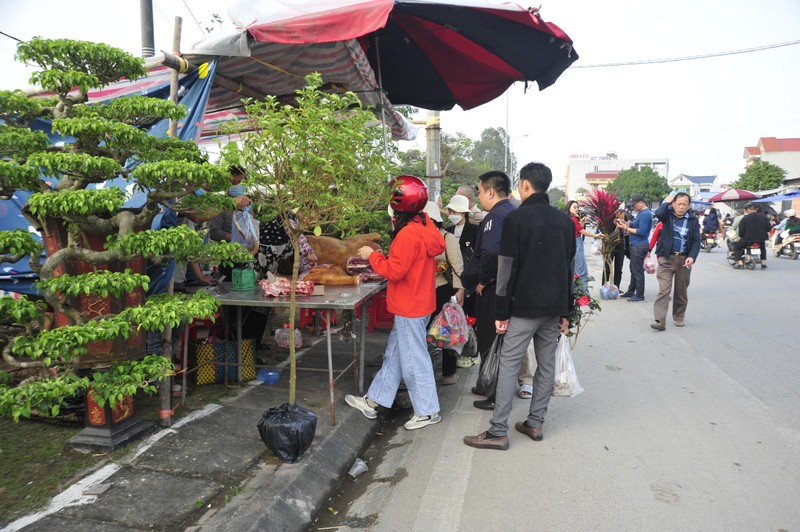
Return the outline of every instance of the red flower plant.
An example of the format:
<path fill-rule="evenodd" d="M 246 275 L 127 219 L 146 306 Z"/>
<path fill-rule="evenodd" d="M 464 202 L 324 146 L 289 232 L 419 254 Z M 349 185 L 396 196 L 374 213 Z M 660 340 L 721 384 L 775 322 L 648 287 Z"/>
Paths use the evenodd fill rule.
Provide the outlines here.
<path fill-rule="evenodd" d="M 591 298 L 587 296 L 584 295 L 577 299 L 576 303 L 580 306 L 582 307 L 589 306 L 591 302 Z"/>

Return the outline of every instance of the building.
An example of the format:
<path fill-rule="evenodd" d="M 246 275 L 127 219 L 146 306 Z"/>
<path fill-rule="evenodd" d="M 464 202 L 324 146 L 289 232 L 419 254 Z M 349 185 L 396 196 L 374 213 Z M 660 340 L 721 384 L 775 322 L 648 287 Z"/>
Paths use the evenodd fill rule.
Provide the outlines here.
<path fill-rule="evenodd" d="M 684 189 L 692 198 L 706 198 L 711 196 L 713 191 L 719 191 L 717 175 L 705 176 L 693 176 L 681 173 L 673 179 L 668 180 L 669 186 L 674 190 Z"/>
<path fill-rule="evenodd" d="M 570 156 L 566 179 L 566 194 L 569 199 L 582 195 L 584 191 L 589 192 L 598 189 L 602 189 L 615 179 L 619 172 L 632 168 L 639 169 L 645 167 L 649 167 L 664 178 L 668 178 L 669 163 L 667 158 L 641 158 L 619 159 L 616 152 L 608 152 L 605 156 L 575 155 Z"/>
<path fill-rule="evenodd" d="M 790 138 L 780 139 L 773 137 L 761 137 L 756 145 L 752 147 L 745 147 L 743 156 L 746 168 L 758 160 L 768 162 L 781 168 L 786 171 L 784 178 L 784 185 L 800 185 L 800 138 Z"/>

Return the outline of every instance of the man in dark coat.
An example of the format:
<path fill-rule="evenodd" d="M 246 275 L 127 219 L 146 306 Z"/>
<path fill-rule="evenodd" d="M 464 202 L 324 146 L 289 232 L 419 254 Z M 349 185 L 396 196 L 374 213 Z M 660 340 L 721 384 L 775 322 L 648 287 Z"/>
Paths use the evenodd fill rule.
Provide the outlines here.
<path fill-rule="evenodd" d="M 768 218 L 762 213 L 758 211 L 757 206 L 753 203 L 749 203 L 744 206 L 745 214 L 738 227 L 738 233 L 741 239 L 734 244 L 734 258 L 737 262 L 733 266 L 734 270 L 743 268 L 743 250 L 751 244 L 758 243 L 760 251 L 761 269 L 764 270 L 767 268 L 766 259 L 766 250 L 765 241 L 767 240 L 770 228 L 770 224 Z"/>
<path fill-rule="evenodd" d="M 683 327 L 688 300 L 688 288 L 691 276 L 691 268 L 697 258 L 700 248 L 700 236 L 699 221 L 690 208 L 691 200 L 687 193 L 680 192 L 676 194 L 668 196 L 653 214 L 663 224 L 656 247 L 656 254 L 658 258 L 657 278 L 659 285 L 659 292 L 654 305 L 655 322 L 650 327 L 658 331 L 664 331 L 666 327 L 666 318 L 671 298 L 673 323 L 678 327 Z"/>
<path fill-rule="evenodd" d="M 496 332 L 505 336 L 499 358 L 499 370 L 495 403 L 490 429 L 478 435 L 464 437 L 464 444 L 478 448 L 504 450 L 508 448 L 508 421 L 516 388 L 517 377 L 529 343 L 533 339 L 537 367 L 534 377 L 534 390 L 526 421 L 515 423 L 515 430 L 539 442 L 542 438 L 542 425 L 548 408 L 555 377 L 555 353 L 560 334 L 567 332 L 569 325 L 568 317 L 574 304 L 573 290 L 576 244 L 574 224 L 568 215 L 551 206 L 546 192 L 552 180 L 551 169 L 540 163 L 529 163 L 520 170 L 519 192 L 522 202 L 521 206 L 507 215 L 504 222 L 498 259 L 495 311 Z"/>

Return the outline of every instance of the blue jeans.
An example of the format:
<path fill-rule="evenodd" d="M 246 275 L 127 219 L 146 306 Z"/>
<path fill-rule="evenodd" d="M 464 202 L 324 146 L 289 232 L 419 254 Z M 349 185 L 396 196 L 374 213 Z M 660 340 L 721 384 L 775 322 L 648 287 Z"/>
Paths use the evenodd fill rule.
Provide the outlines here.
<path fill-rule="evenodd" d="M 644 297 L 644 291 L 645 279 L 643 262 L 649 250 L 649 245 L 630 245 L 630 265 L 631 281 L 627 293 L 633 293 L 635 296 Z"/>
<path fill-rule="evenodd" d="M 405 382 L 415 414 L 421 416 L 427 416 L 438 413 L 440 409 L 431 359 L 426 346 L 426 326 L 430 316 L 407 318 L 400 316 L 395 316 L 394 326 L 389 337 L 381 368 L 370 385 L 367 396 L 382 406 L 392 408 L 401 379 Z"/>
<path fill-rule="evenodd" d="M 576 241 L 575 268 L 575 274 L 582 278 L 584 291 L 588 294 L 589 292 L 589 281 L 588 268 L 584 251 L 584 242 L 582 236 L 577 236 Z"/>

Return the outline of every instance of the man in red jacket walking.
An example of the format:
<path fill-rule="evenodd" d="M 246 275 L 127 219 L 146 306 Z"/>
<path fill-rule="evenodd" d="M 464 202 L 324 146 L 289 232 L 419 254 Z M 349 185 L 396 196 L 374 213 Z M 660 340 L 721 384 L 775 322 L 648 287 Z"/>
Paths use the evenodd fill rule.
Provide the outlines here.
<path fill-rule="evenodd" d="M 391 408 L 401 381 L 405 382 L 415 414 L 404 426 L 409 430 L 418 429 L 441 421 L 434 373 L 426 342 L 426 326 L 431 314 L 436 308 L 435 285 L 436 268 L 434 258 L 444 252 L 445 244 L 442 235 L 423 210 L 428 200 L 426 185 L 415 176 L 400 176 L 398 186 L 390 205 L 394 212 L 394 230 L 388 258 L 366 245 L 359 250 L 360 257 L 368 260 L 374 271 L 388 280 L 387 295 L 387 309 L 395 315 L 394 326 L 390 334 L 382 365 L 364 397 L 346 395 L 345 399 L 348 405 L 359 410 L 369 419 L 377 418 L 376 406 Z"/>

